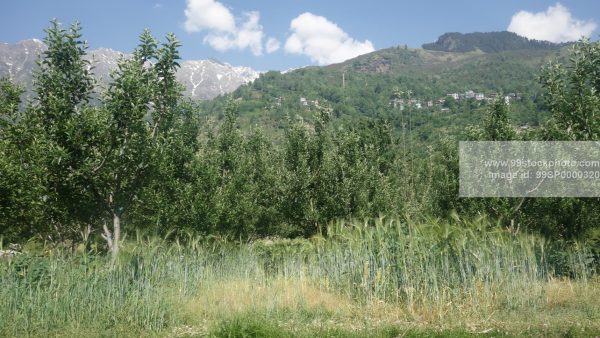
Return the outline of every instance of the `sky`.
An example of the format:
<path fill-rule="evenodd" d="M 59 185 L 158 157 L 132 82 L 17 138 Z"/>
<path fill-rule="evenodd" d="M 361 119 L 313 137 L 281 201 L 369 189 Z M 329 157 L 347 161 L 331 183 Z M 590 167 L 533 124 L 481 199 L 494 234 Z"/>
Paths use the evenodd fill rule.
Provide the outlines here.
<path fill-rule="evenodd" d="M 556 42 L 573 41 L 584 35 L 596 40 L 600 32 L 600 1 L 587 0 L 533 1 L 501 0 L 484 1 L 478 0 L 437 1 L 426 0 L 396 1 L 372 0 L 368 1 L 346 0 L 170 0 L 52 0 L 9 0 L 3 4 L 0 14 L 0 42 L 12 43 L 31 38 L 44 39 L 44 29 L 54 17 L 66 26 L 75 21 L 81 22 L 83 36 L 89 43 L 91 49 L 102 47 L 130 53 L 137 44 L 140 33 L 147 27 L 161 41 L 168 32 L 173 32 L 183 44 L 179 51 L 183 59 L 206 59 L 211 58 L 237 66 L 247 66 L 259 70 L 283 70 L 311 65 L 323 65 L 340 62 L 353 57 L 376 50 L 400 45 L 418 49 L 423 43 L 433 42 L 444 32 L 483 32 L 508 30 L 530 38 Z"/>

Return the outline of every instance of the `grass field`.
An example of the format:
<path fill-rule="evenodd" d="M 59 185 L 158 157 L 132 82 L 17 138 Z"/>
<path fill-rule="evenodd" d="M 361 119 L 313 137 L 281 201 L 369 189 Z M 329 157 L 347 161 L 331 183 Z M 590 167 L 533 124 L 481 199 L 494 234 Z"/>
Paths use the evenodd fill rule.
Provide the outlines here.
<path fill-rule="evenodd" d="M 118 262 L 112 267 L 109 259 L 89 245 L 68 253 L 56 248 L 25 246 L 24 254 L 0 260 L 0 337 L 36 336 L 87 337 L 91 336 L 224 337 L 392 337 L 449 336 L 458 337 L 489 336 L 594 337 L 600 335 L 600 279 L 594 272 L 594 263 L 585 248 L 573 245 L 566 249 L 529 234 L 509 232 L 481 220 L 447 222 L 434 220 L 414 224 L 393 219 L 380 219 L 367 222 L 339 222 L 330 225 L 326 234 L 305 240 L 265 239 L 243 243 L 228 241 L 218 237 L 202 238 L 193 236 L 175 241 L 142 236 L 127 239 Z"/>

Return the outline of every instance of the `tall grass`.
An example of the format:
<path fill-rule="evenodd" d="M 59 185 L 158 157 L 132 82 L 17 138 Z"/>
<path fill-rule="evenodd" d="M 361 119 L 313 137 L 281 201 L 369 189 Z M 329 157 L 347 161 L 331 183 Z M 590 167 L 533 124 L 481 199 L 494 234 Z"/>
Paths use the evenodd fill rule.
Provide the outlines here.
<path fill-rule="evenodd" d="M 432 222 L 424 224 L 405 223 L 393 219 L 375 221 L 374 224 L 350 224 L 339 222 L 328 229 L 329 239 L 317 247 L 321 254 L 317 262 L 321 278 L 330 281 L 339 289 L 350 290 L 357 296 L 369 301 L 375 299 L 390 300 L 404 303 L 410 311 L 417 306 L 432 307 L 441 307 L 458 301 L 470 304 L 479 310 L 497 305 L 499 300 L 510 306 L 531 305 L 539 295 L 539 291 L 530 289 L 532 284 L 548 276 L 548 267 L 544 260 L 545 242 L 536 236 L 514 235 L 502 229 L 496 228 L 490 230 L 486 223 L 481 220 L 460 226 L 446 222 Z"/>
<path fill-rule="evenodd" d="M 380 311 L 395 312 L 394 319 L 436 321 L 452 320 L 456 318 L 488 318 L 498 311 L 536 310 L 548 305 L 548 281 L 552 280 L 555 268 L 547 259 L 549 243 L 534 235 L 513 233 L 491 225 L 483 219 L 466 222 L 458 220 L 415 223 L 385 218 L 363 222 L 337 222 L 330 225 L 324 235 L 307 240 L 260 240 L 247 243 L 236 243 L 217 238 L 189 238 L 170 241 L 139 235 L 126 243 L 118 263 L 112 267 L 109 259 L 93 250 L 73 254 L 54 249 L 0 260 L 0 336 L 66 336 L 111 334 L 120 336 L 161 335 L 180 332 L 182 327 L 195 327 L 195 334 L 223 330 L 220 319 L 243 313 L 255 313 L 308 327 L 318 320 L 340 321 L 342 311 L 350 318 L 361 317 L 360 312 L 380 306 Z M 585 248 L 578 248 L 564 253 L 573 282 L 585 284 L 593 272 Z"/>

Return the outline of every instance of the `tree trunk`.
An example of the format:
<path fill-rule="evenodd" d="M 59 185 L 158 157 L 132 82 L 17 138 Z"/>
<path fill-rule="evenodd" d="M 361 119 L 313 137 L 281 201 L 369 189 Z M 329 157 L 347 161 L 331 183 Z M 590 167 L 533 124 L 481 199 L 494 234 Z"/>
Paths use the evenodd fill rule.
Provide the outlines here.
<path fill-rule="evenodd" d="M 113 262 L 116 261 L 119 252 L 120 240 L 120 216 L 117 212 L 113 212 L 113 232 L 112 247 L 111 249 Z"/>
<path fill-rule="evenodd" d="M 120 234 L 121 230 L 120 225 L 120 216 L 117 212 L 113 211 L 112 213 L 113 219 L 113 227 L 111 232 L 106 223 L 104 223 L 103 228 L 104 234 L 103 232 L 102 237 L 106 240 L 109 250 L 111 253 L 113 264 L 116 260 L 119 252 L 120 243 Z"/>

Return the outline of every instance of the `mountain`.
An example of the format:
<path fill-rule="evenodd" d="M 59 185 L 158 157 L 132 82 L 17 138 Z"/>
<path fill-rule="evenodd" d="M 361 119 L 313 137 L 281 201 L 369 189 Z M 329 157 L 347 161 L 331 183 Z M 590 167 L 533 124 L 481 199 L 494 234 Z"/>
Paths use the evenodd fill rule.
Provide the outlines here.
<path fill-rule="evenodd" d="M 241 85 L 252 81 L 259 77 L 260 72 L 247 67 L 236 67 L 213 60 L 187 60 L 181 62 L 176 77 L 185 87 L 185 94 L 191 97 L 204 100 L 232 92 Z M 37 68 L 36 59 L 48 48 L 41 40 L 32 39 L 13 44 L 0 44 L 0 77 L 6 76 L 10 77 L 17 83 L 24 85 L 27 90 L 31 91 L 33 87 L 33 73 Z M 117 66 L 119 58 L 131 56 L 105 47 L 88 51 L 87 57 L 91 62 L 94 74 L 100 84 L 105 84 L 110 81 L 110 74 Z"/>
<path fill-rule="evenodd" d="M 258 78 L 260 73 L 248 67 L 234 67 L 228 64 L 219 62 L 214 60 L 190 60 L 181 62 L 181 67 L 176 74 L 177 78 L 186 88 L 186 93 L 191 97 L 203 99 L 211 99 L 218 96 L 232 92 L 241 85 L 251 82 Z"/>
<path fill-rule="evenodd" d="M 546 41 L 532 40 L 507 31 L 499 32 L 478 32 L 465 34 L 454 32 L 442 34 L 435 43 L 422 44 L 422 48 L 427 50 L 451 52 L 468 52 L 480 50 L 485 53 L 492 53 L 515 50 L 557 50 L 568 44 L 558 44 Z"/>
<path fill-rule="evenodd" d="M 444 97 L 451 93 L 479 92 L 487 94 L 498 93 L 522 93 L 533 97 L 540 91 L 538 76 L 541 66 L 551 59 L 565 56 L 564 48 L 556 49 L 525 49 L 511 50 L 493 53 L 469 52 L 450 52 L 393 47 L 362 55 L 344 62 L 323 67 L 313 66 L 291 71 L 284 74 L 277 72 L 265 72 L 252 83 L 242 86 L 232 94 L 236 97 L 241 98 L 243 102 L 241 108 L 251 110 L 255 113 L 277 101 L 290 102 L 290 108 L 298 106 L 300 98 L 327 102 L 335 108 L 368 116 L 379 110 L 387 109 L 393 89 L 411 90 L 413 95 L 422 99 L 432 100 Z M 286 107 L 277 103 L 278 107 Z"/>
<path fill-rule="evenodd" d="M 337 123 L 352 125 L 362 120 L 382 117 L 390 122 L 400 132 L 407 126 L 406 112 L 410 110 L 414 138 L 425 140 L 445 135 L 462 132 L 466 126 L 480 123 L 490 101 L 499 95 L 508 96 L 512 118 L 515 124 L 535 126 L 544 121 L 548 116 L 544 108 L 538 76 L 542 65 L 552 59 L 565 57 L 567 48 L 555 46 L 551 48 L 515 49 L 484 53 L 480 50 L 467 52 L 452 52 L 410 48 L 400 46 L 378 50 L 340 63 L 322 67 L 312 66 L 286 72 L 266 72 L 254 81 L 237 89 L 232 95 L 238 102 L 241 126 L 268 126 L 270 130 L 279 130 L 289 115 L 298 117 L 310 122 L 318 105 L 331 107 Z M 220 116 L 225 106 L 226 97 L 204 102 L 204 111 L 215 116 Z M 403 91 L 402 102 L 392 102 L 395 88 Z M 496 34 L 484 35 L 493 38 Z"/>
<path fill-rule="evenodd" d="M 36 60 L 41 53 L 46 50 L 46 46 L 42 41 L 35 39 L 21 41 L 16 44 L 0 44 L 0 77 L 10 77 L 17 83 L 24 85 L 28 91 L 32 89 L 32 71 L 37 68 Z"/>

